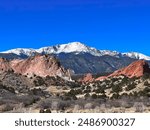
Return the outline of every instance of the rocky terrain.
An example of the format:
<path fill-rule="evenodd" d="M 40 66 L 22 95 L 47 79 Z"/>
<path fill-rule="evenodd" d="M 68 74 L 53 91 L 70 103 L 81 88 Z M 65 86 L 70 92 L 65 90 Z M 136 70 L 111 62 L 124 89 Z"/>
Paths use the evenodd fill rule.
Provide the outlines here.
<path fill-rule="evenodd" d="M 150 112 L 150 69 L 148 63 L 144 60 L 135 61 L 128 66 L 118 70 L 111 74 L 103 76 L 96 76 L 89 73 L 85 75 L 81 78 L 74 80 L 70 78 L 72 78 L 69 70 L 66 70 L 61 64 L 58 59 L 53 56 L 47 55 L 41 55 L 37 54 L 34 56 L 32 56 L 26 59 L 20 59 L 8 60 L 0 57 L 0 112 L 39 112 L 43 113 L 58 112 Z"/>
<path fill-rule="evenodd" d="M 58 76 L 70 80 L 70 74 L 69 70 L 64 69 L 64 67 L 62 67 L 59 61 L 53 56 L 47 55 L 43 55 L 37 54 L 36 56 L 30 57 L 26 59 L 18 59 L 10 60 L 10 61 L 4 58 L 0 58 L 0 70 L 3 72 L 7 71 L 12 70 L 16 73 L 23 75 L 31 76 L 35 75 L 43 77 L 50 76 Z"/>
<path fill-rule="evenodd" d="M 107 76 L 100 77 L 95 80 L 101 80 L 111 77 L 116 77 L 122 75 L 124 75 L 130 78 L 136 77 L 140 77 L 144 75 L 142 74 L 149 73 L 150 73 L 150 69 L 148 64 L 147 62 L 143 60 L 138 60 L 140 61 L 136 61 L 131 64 L 128 66 L 124 68 L 118 70 Z"/>

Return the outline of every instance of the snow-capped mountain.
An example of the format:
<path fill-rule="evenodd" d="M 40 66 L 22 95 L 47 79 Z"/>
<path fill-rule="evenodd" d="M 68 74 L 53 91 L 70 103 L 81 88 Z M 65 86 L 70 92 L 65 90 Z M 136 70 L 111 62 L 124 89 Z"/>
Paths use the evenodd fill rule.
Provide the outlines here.
<path fill-rule="evenodd" d="M 50 47 L 44 47 L 37 50 L 35 50 L 39 53 L 49 54 L 54 53 L 52 54 L 67 53 L 77 53 L 75 54 L 83 53 L 87 53 L 91 54 L 95 56 L 102 56 L 104 55 L 117 56 L 119 53 L 115 51 L 103 50 L 98 50 L 92 47 L 89 47 L 84 44 L 83 44 L 79 42 L 70 42 L 72 43 L 58 45 Z"/>
<path fill-rule="evenodd" d="M 54 46 L 45 47 L 38 49 L 26 49 L 20 48 L 9 50 L 1 53 L 12 53 L 18 55 L 22 55 L 31 56 L 35 55 L 35 53 L 49 54 L 53 54 L 68 53 L 73 53 L 77 54 L 82 53 L 88 53 L 94 56 L 102 56 L 106 55 L 120 58 L 121 57 L 129 57 L 135 59 L 142 59 L 150 61 L 150 57 L 140 53 L 134 52 L 125 53 L 121 53 L 116 51 L 102 50 L 98 50 L 95 48 L 86 46 L 85 44 L 78 42 L 73 42 L 66 44 L 62 44 Z"/>
<path fill-rule="evenodd" d="M 54 47 L 47 47 L 41 48 L 37 50 L 35 50 L 39 53 L 44 53 L 48 54 L 55 53 L 53 54 L 66 53 L 70 53 L 75 52 L 77 54 L 82 52 L 87 53 L 89 53 L 96 56 L 101 56 L 100 51 L 99 51 L 94 48 L 89 47 L 79 42 L 73 42 L 71 43 L 65 44 L 53 46 Z"/>
<path fill-rule="evenodd" d="M 121 53 L 125 56 L 127 56 L 134 59 L 144 59 L 150 61 L 150 57 L 140 53 L 136 52 L 130 52 L 126 53 Z"/>
<path fill-rule="evenodd" d="M 37 54 L 36 50 L 32 49 L 18 48 L 16 49 L 14 49 L 2 52 L 0 53 L 12 53 L 18 55 L 22 55 L 31 56 L 35 55 L 36 52 Z"/>

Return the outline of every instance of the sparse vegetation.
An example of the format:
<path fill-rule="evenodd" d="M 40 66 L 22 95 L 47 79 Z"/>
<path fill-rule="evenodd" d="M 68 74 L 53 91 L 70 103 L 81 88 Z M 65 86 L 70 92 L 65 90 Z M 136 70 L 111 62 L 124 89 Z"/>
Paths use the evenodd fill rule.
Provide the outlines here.
<path fill-rule="evenodd" d="M 145 75 L 141 78 L 129 78 L 123 75 L 119 77 L 110 78 L 106 80 L 101 81 L 97 81 L 90 83 L 85 84 L 85 83 L 82 84 L 76 81 L 76 82 L 65 81 L 59 77 L 52 77 L 48 76 L 44 78 L 34 75 L 30 79 L 30 76 L 21 76 L 17 74 L 10 73 L 6 75 L 3 81 L 0 81 L 0 112 L 34 112 L 34 111 L 42 113 L 61 112 L 150 112 L 150 82 L 149 75 Z M 54 86 L 56 90 L 51 91 L 50 87 Z"/>
<path fill-rule="evenodd" d="M 37 86 L 45 86 L 46 85 L 44 79 L 42 77 L 38 76 L 35 77 L 37 78 L 33 81 L 36 87 Z"/>

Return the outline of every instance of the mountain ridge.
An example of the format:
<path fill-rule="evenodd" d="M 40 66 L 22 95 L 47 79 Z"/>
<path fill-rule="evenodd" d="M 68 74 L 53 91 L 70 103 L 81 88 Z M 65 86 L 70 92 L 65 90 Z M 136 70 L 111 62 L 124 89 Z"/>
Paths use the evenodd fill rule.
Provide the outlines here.
<path fill-rule="evenodd" d="M 98 56 L 100 57 L 106 55 L 107 55 L 120 58 L 121 57 L 127 57 L 139 60 L 143 59 L 146 60 L 150 61 L 150 56 L 147 56 L 141 53 L 135 52 L 129 52 L 123 53 L 115 51 L 105 50 L 99 50 L 95 48 L 87 46 L 84 44 L 80 42 L 71 42 L 67 44 L 60 44 L 53 46 L 43 47 L 38 49 L 34 49 L 30 48 L 29 49 L 25 48 L 20 48 L 12 49 L 7 51 L 1 52 L 0 53 L 5 54 L 17 54 L 15 55 L 21 56 L 21 55 L 29 57 L 29 56 L 33 56 L 37 53 L 44 54 L 57 54 L 55 55 L 62 53 L 75 53 L 76 55 L 80 53 L 88 53 L 94 56 Z"/>

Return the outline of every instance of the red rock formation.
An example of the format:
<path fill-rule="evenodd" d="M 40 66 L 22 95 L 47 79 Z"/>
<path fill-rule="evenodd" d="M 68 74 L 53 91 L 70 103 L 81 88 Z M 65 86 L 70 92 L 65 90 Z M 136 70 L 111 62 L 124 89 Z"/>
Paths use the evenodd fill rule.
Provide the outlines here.
<path fill-rule="evenodd" d="M 71 79 L 70 76 L 69 70 L 65 70 L 60 64 L 60 63 L 57 59 L 52 56 L 46 55 L 37 55 L 33 57 L 30 57 L 30 58 L 23 60 L 25 59 L 20 60 L 16 59 L 18 60 L 7 61 L 6 59 L 2 58 L 0 58 L 0 71 L 2 72 L 10 70 L 14 70 L 15 73 L 19 73 L 23 75 L 28 75 L 30 76 L 35 75 L 43 77 L 50 76 L 58 76 L 66 79 L 69 80 Z"/>
<path fill-rule="evenodd" d="M 42 55 L 36 55 L 36 56 L 28 58 L 29 59 L 21 60 L 15 60 L 11 61 L 11 65 L 13 69 L 16 73 L 20 73 L 24 75 L 31 75 L 35 74 L 35 75 L 43 77 L 50 76 L 57 76 L 64 77 L 68 76 L 69 78 L 69 72 L 63 68 L 60 64 L 60 63 L 57 59 L 52 56 L 45 55 L 41 56 Z"/>
<path fill-rule="evenodd" d="M 98 78 L 95 80 L 97 81 L 103 80 L 109 77 L 107 76 L 102 76 Z"/>
<path fill-rule="evenodd" d="M 79 80 L 81 82 L 85 82 L 83 83 L 89 82 L 93 82 L 94 80 L 94 79 L 91 73 L 89 73 L 85 75 L 84 78 Z"/>
<path fill-rule="evenodd" d="M 147 62 L 143 60 L 138 60 L 140 61 L 136 61 L 131 64 L 128 66 L 124 68 L 118 70 L 111 74 L 107 76 L 97 78 L 96 80 L 101 80 L 105 79 L 109 77 L 114 77 L 122 75 L 124 75 L 130 78 L 135 77 L 140 77 L 144 75 L 144 73 L 150 73 L 150 69 L 148 64 Z"/>
<path fill-rule="evenodd" d="M 0 72 L 3 72 L 8 71 L 13 69 L 11 67 L 9 61 L 4 58 L 0 58 Z"/>

